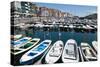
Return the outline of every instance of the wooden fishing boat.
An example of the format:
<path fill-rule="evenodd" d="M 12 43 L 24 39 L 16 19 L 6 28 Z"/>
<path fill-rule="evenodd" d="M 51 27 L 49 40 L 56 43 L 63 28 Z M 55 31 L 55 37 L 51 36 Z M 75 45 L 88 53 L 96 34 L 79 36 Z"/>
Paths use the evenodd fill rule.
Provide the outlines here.
<path fill-rule="evenodd" d="M 11 53 L 15 55 L 17 55 L 26 51 L 34 47 L 35 45 L 36 47 L 36 44 L 41 40 L 38 38 L 33 38 L 33 39 L 29 41 L 25 44 L 20 46 L 21 47 L 17 47 L 13 49 L 11 49 Z"/>
<path fill-rule="evenodd" d="M 89 44 L 87 43 L 81 43 L 80 47 L 82 52 L 83 57 L 85 57 L 86 61 L 93 61 L 97 60 L 97 58 L 96 54 Z"/>
<path fill-rule="evenodd" d="M 78 62 L 79 60 L 79 55 L 77 47 L 77 44 L 75 40 L 73 39 L 69 39 L 66 43 L 64 48 L 62 56 L 62 60 L 64 63 L 67 62 Z"/>
<path fill-rule="evenodd" d="M 47 54 L 45 58 L 45 62 L 48 63 L 56 63 L 60 58 L 62 54 L 64 45 L 62 41 L 60 40 L 59 40 L 55 42 Z"/>
<path fill-rule="evenodd" d="M 43 41 L 39 44 L 27 52 L 22 56 L 20 60 L 20 64 L 30 64 L 35 62 L 41 58 L 50 45 L 52 41 L 50 40 L 45 40 Z"/>

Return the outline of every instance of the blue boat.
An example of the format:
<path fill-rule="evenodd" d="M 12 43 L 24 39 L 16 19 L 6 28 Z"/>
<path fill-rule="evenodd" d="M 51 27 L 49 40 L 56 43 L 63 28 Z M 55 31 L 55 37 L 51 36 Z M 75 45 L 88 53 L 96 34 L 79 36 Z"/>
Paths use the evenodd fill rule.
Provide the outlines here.
<path fill-rule="evenodd" d="M 31 64 L 35 62 L 40 59 L 45 52 L 48 48 L 50 45 L 52 41 L 50 40 L 45 40 L 38 45 L 33 48 L 23 55 L 20 60 L 20 64 Z"/>
<path fill-rule="evenodd" d="M 26 51 L 36 46 L 37 44 L 40 40 L 39 38 L 34 38 L 28 41 L 28 42 L 24 44 L 19 47 L 17 47 L 11 50 L 11 53 L 15 55 L 17 55 Z"/>
<path fill-rule="evenodd" d="M 24 37 L 20 39 L 15 41 L 11 41 L 11 45 L 14 50 L 16 47 L 19 47 L 24 44 L 28 42 L 31 38 L 32 37 Z"/>

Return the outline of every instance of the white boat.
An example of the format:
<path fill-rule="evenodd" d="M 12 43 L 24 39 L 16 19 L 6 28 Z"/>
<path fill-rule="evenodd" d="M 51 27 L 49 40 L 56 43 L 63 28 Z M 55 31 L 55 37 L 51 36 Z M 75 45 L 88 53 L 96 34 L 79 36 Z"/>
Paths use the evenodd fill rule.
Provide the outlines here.
<path fill-rule="evenodd" d="M 60 58 L 62 54 L 64 45 L 62 41 L 61 40 L 57 40 L 59 41 L 56 41 L 50 49 L 48 53 L 46 55 L 45 59 L 45 63 L 53 63 L 57 62 Z"/>
<path fill-rule="evenodd" d="M 69 28 L 73 28 L 75 27 L 71 24 L 70 23 Z"/>
<path fill-rule="evenodd" d="M 15 35 L 11 35 L 11 39 L 13 40 L 17 40 L 21 38 L 22 38 L 22 34 L 19 34 Z"/>
<path fill-rule="evenodd" d="M 14 40 L 20 39 L 22 36 L 22 34 L 17 34 L 19 35 L 14 35 Z"/>
<path fill-rule="evenodd" d="M 80 47 L 84 58 L 87 60 L 85 61 L 90 61 L 97 60 L 97 58 L 96 54 L 89 44 L 87 43 L 81 43 Z"/>
<path fill-rule="evenodd" d="M 20 64 L 30 64 L 35 62 L 40 59 L 45 52 L 48 48 L 50 45 L 52 41 L 50 40 L 45 40 L 42 42 L 41 43 L 30 50 L 23 55 L 20 60 Z"/>
<path fill-rule="evenodd" d="M 97 52 L 98 48 L 97 41 L 93 41 L 92 44 L 93 47 L 96 52 Z"/>
<path fill-rule="evenodd" d="M 87 29 L 93 29 L 90 25 L 86 25 Z"/>
<path fill-rule="evenodd" d="M 84 25 L 83 24 L 83 29 L 87 29 L 88 28 Z"/>
<path fill-rule="evenodd" d="M 11 41 L 11 48 L 14 49 L 21 46 L 22 45 L 26 43 L 30 40 L 31 40 L 31 37 L 24 37 L 20 39 L 15 41 Z"/>
<path fill-rule="evenodd" d="M 79 55 L 77 47 L 77 44 L 75 40 L 71 39 L 70 39 L 66 42 L 63 52 L 62 57 L 62 61 L 65 62 L 78 62 L 79 60 Z"/>
<path fill-rule="evenodd" d="M 79 60 L 80 62 L 84 62 L 84 60 L 81 49 L 80 48 L 79 46 L 78 48 L 79 56 Z"/>
<path fill-rule="evenodd" d="M 11 49 L 11 53 L 15 55 L 17 55 L 26 51 L 30 49 L 36 45 L 40 40 L 39 38 L 33 38 L 33 39 L 29 41 L 25 44 L 20 46 L 21 47 L 17 47 L 13 49 Z"/>

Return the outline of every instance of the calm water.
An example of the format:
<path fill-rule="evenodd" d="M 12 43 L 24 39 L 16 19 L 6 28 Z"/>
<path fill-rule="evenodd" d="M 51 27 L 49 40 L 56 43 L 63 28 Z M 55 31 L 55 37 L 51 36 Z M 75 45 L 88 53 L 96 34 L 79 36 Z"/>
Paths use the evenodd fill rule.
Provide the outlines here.
<path fill-rule="evenodd" d="M 64 45 L 68 39 L 72 39 L 76 40 L 76 41 L 78 44 L 79 46 L 81 42 L 85 42 L 91 44 L 89 45 L 93 44 L 91 42 L 95 40 L 97 41 L 97 33 L 95 32 L 96 33 L 87 32 L 89 33 L 86 32 L 82 33 L 82 32 L 68 31 L 58 31 L 60 30 L 56 31 L 50 31 L 48 30 L 44 31 L 43 29 L 39 29 L 29 28 L 31 29 L 23 30 L 16 30 L 16 32 L 14 33 L 19 34 L 24 34 L 25 36 L 29 36 L 33 38 L 40 38 L 41 40 L 42 41 L 46 39 L 49 39 L 53 41 L 52 44 L 56 41 L 60 39 L 61 40 L 64 42 Z"/>
<path fill-rule="evenodd" d="M 20 29 L 15 29 L 14 34 L 24 34 L 22 35 L 34 38 L 39 38 L 42 40 L 40 42 L 46 39 L 48 39 L 52 40 L 52 44 L 58 40 L 59 40 L 59 39 L 63 41 L 64 43 L 65 44 L 68 39 L 72 39 L 76 40 L 76 41 L 78 45 L 79 46 L 81 42 L 85 42 L 90 44 L 91 46 L 92 42 L 92 41 L 96 40 L 97 42 L 97 33 L 95 32 L 96 33 L 87 32 L 81 33 L 83 32 L 75 32 L 74 30 L 70 31 L 66 31 L 56 30 L 48 30 L 47 28 L 47 30 L 40 28 L 42 29 L 35 28 L 37 29 L 31 28 L 29 29 L 22 30 Z M 20 54 L 13 59 L 16 60 L 15 64 L 18 65 L 20 65 L 19 60 L 23 54 Z M 60 61 L 61 63 L 61 60 Z"/>

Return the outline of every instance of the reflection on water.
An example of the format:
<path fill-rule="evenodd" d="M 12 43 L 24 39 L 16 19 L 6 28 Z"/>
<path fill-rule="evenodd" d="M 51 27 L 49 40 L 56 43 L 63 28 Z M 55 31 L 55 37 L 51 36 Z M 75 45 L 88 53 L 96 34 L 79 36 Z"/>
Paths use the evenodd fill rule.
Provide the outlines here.
<path fill-rule="evenodd" d="M 97 32 L 93 33 L 89 32 L 83 32 L 85 33 L 79 32 L 75 32 L 74 30 L 70 31 L 62 31 L 58 29 L 59 30 L 51 30 L 48 28 L 49 29 L 37 28 L 28 28 L 30 29 L 20 30 L 22 29 L 18 30 L 16 29 L 14 33 L 17 34 L 22 34 L 26 36 L 28 36 L 34 38 L 40 38 L 41 40 L 42 41 L 46 39 L 49 39 L 53 41 L 54 42 L 60 39 L 61 39 L 65 44 L 67 40 L 73 38 L 71 39 L 75 39 L 79 46 L 81 42 L 86 42 L 90 44 L 91 46 L 91 42 L 95 40 L 97 41 Z"/>

